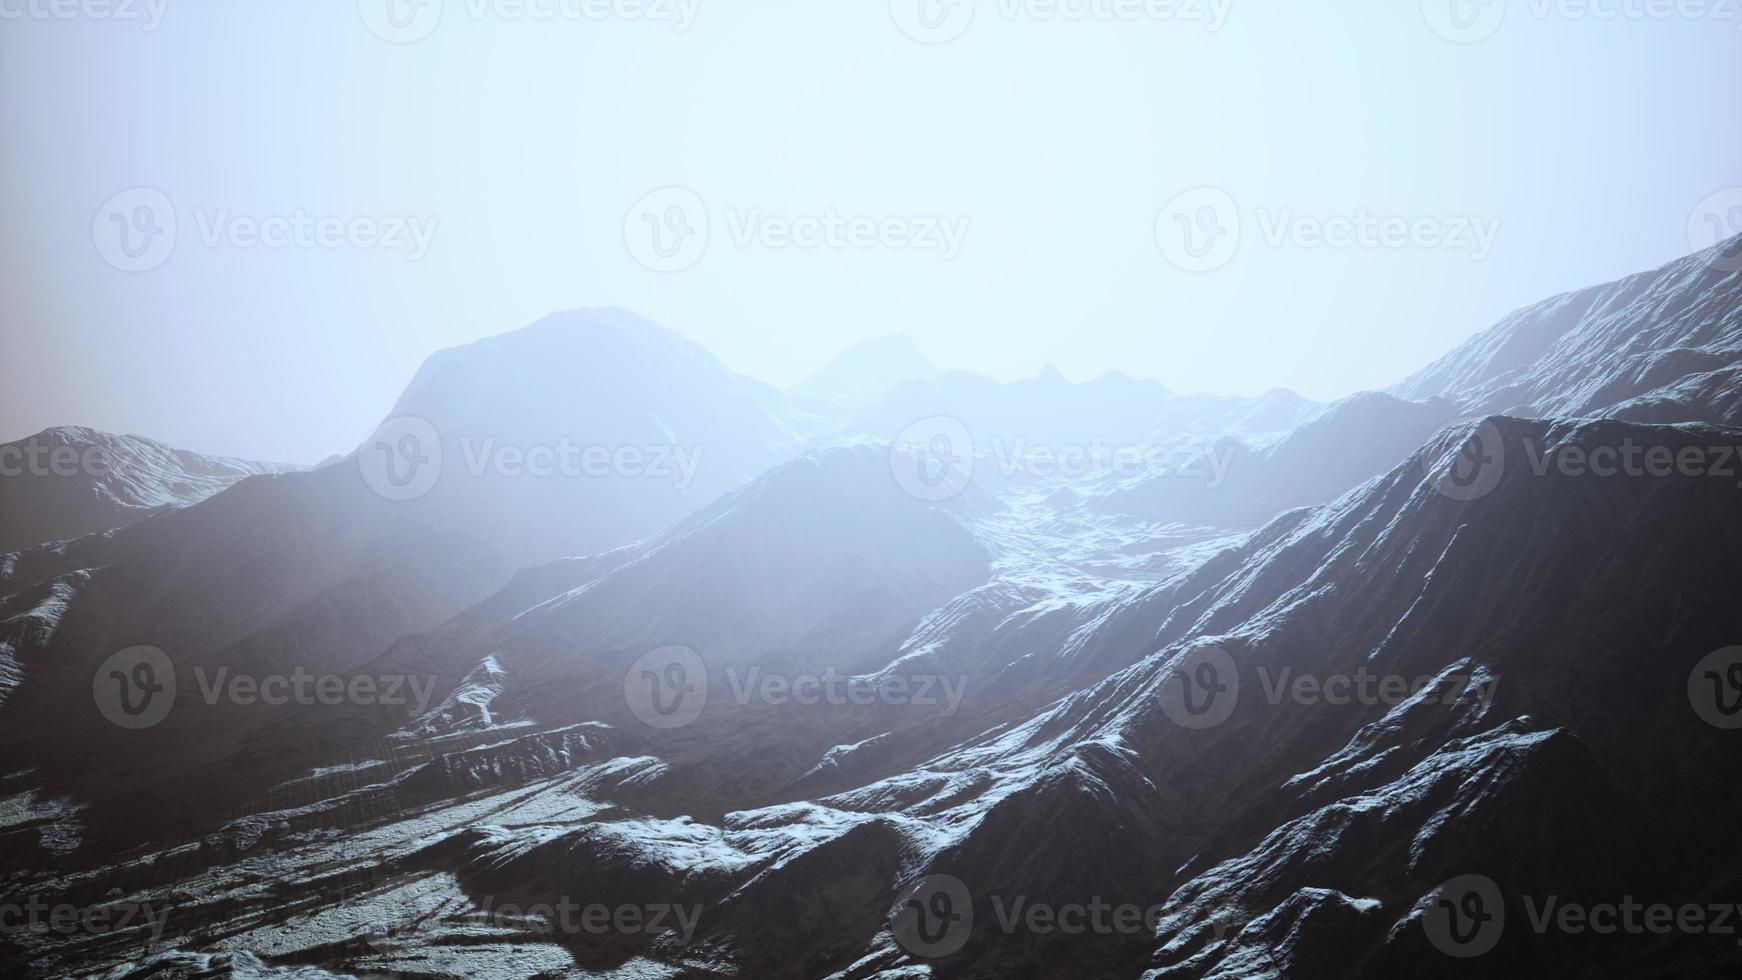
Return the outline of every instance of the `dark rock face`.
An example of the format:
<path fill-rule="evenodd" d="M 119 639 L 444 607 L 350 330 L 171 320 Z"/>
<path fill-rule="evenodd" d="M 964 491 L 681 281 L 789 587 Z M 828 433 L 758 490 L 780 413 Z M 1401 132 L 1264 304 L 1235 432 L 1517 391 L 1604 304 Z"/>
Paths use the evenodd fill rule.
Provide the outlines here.
<path fill-rule="evenodd" d="M 637 507 L 633 486 L 464 480 L 408 502 L 369 491 L 354 461 L 307 473 L 264 475 L 129 527 L 7 557 L 0 619 L 10 695 L 0 704 L 0 829 L 2 910 L 42 924 L 0 936 L 0 967 L 25 976 L 750 976 L 767 978 L 1717 976 L 1734 967 L 1738 863 L 1727 845 L 1742 798 L 1742 431 L 1734 423 L 1738 282 L 1693 259 L 1522 312 L 1397 388 L 1317 410 L 1281 393 L 1236 407 L 1136 388 L 1147 419 L 1173 417 L 1240 447 L 1222 493 L 1139 480 L 989 480 L 930 498 L 901 477 L 940 463 L 861 437 L 940 391 L 969 392 L 991 425 L 1064 381 L 1039 377 L 1015 394 L 944 376 L 896 392 L 857 420 L 818 420 L 628 314 L 591 314 L 434 357 L 401 404 L 448 439 L 509 432 L 519 442 L 617 430 L 604 404 L 656 392 L 621 416 L 627 441 L 693 432 L 724 460 L 717 487 Z M 273 678 L 303 671 L 341 694 L 263 703 L 211 678 Z M 104 700 L 107 658 L 138 643 L 166 650 L 166 674 L 125 661 L 123 701 Z M 172 671 L 178 687 L 166 718 L 129 728 L 127 706 Z M 57 931 L 51 909 L 84 919 Z"/>

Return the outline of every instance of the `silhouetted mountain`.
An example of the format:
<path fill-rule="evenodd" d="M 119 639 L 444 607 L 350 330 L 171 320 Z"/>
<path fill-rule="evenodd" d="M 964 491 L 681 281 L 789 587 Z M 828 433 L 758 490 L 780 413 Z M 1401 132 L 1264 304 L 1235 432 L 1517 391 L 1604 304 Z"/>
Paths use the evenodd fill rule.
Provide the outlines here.
<path fill-rule="evenodd" d="M 903 382 L 930 379 L 939 372 L 925 357 L 911 338 L 904 334 L 894 334 L 867 340 L 848 348 L 822 369 L 787 390 L 787 394 L 796 399 L 822 402 L 848 409 L 862 409 L 875 403 Z"/>

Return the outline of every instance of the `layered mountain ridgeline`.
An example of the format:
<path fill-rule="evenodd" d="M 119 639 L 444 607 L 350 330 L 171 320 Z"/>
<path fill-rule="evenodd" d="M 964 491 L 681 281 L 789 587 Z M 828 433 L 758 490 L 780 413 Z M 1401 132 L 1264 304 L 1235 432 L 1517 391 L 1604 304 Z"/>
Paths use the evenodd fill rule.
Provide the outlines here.
<path fill-rule="evenodd" d="M 1423 920 L 1442 882 L 1480 874 L 1500 890 L 1508 924 L 1481 964 L 1493 975 L 1698 968 L 1730 954 L 1720 936 L 1628 946 L 1528 927 L 1540 901 L 1714 902 L 1742 868 L 1717 848 L 1737 804 L 1739 755 L 1689 701 L 1689 672 L 1742 631 L 1742 613 L 1727 593 L 1742 571 L 1742 516 L 1735 479 L 1690 473 L 1601 476 L 1532 460 L 1584 458 L 1632 442 L 1680 455 L 1737 443 L 1735 430 L 1494 419 L 1501 474 L 1482 497 L 1446 491 L 1479 427 L 1451 430 L 1383 477 L 1323 508 L 1295 510 L 1189 572 L 1155 586 L 989 622 L 976 621 L 972 588 L 911 634 L 924 647 L 976 646 L 970 679 L 1003 678 L 942 711 L 840 703 L 740 705 L 669 730 L 642 720 L 619 663 L 603 674 L 617 684 L 547 686 L 591 669 L 567 638 L 660 626 L 589 624 L 632 568 L 709 544 L 745 513 L 731 506 L 481 638 L 445 648 L 501 648 L 451 690 L 488 709 L 485 724 L 453 724 L 451 697 L 421 723 L 386 736 L 379 755 L 287 782 L 271 795 L 278 803 L 201 840 L 59 879 L 63 901 L 129 882 L 113 900 L 178 909 L 176 937 L 92 936 L 42 955 L 112 960 L 138 941 L 159 957 L 141 975 L 167 976 L 197 950 L 245 949 L 269 962 L 410 975 L 515 975 L 530 961 L 558 971 L 617 968 L 696 975 L 899 977 L 1463 975 L 1470 965 L 1439 950 Z M 499 909 L 554 909 L 564 902 L 685 912 L 690 932 L 561 932 L 539 916 L 504 918 Z M 912 890 L 951 879 L 967 894 L 965 926 L 922 945 L 889 924 Z M 1041 681 L 1022 667 L 1036 649 L 1121 667 L 1064 697 L 1035 704 Z M 1140 909 L 1126 926 L 1068 934 L 1016 909 Z M 817 739 L 870 719 L 885 732 L 826 750 Z M 963 538 L 963 581 L 938 580 L 936 596 L 978 579 L 979 549 Z M 705 803 L 731 794 L 767 801 L 732 811 Z M 547 589 L 601 567 L 546 572 Z M 612 715 L 610 727 L 567 719 Z"/>
<path fill-rule="evenodd" d="M 972 442 L 963 448 L 996 463 L 1037 448 L 1057 452 L 1100 448 L 1100 452 L 1150 447 L 1200 446 L 1221 435 L 1257 440 L 1285 433 L 1313 417 L 1324 407 L 1281 388 L 1257 397 L 1176 394 L 1160 383 L 1112 371 L 1086 382 L 1070 382 L 1050 365 L 1034 377 L 1005 383 L 964 371 L 947 371 L 925 380 L 905 381 L 875 405 L 839 420 L 823 440 L 866 436 L 886 442 L 897 437 L 918 421 L 942 417 L 961 423 Z"/>
<path fill-rule="evenodd" d="M 1096 509 L 1157 519 L 1251 528 L 1290 507 L 1323 503 L 1381 473 L 1448 422 L 1495 412 L 1524 417 L 1611 417 L 1650 423 L 1704 422 L 1721 425 L 1742 425 L 1742 283 L 1723 259 L 1742 246 L 1741 238 L 1620 281 L 1556 297 L 1517 312 L 1384 393 L 1362 393 L 1300 419 L 1280 438 L 1254 440 L 1234 433 L 1183 464 L 1115 486 L 1090 498 Z"/>
<path fill-rule="evenodd" d="M 1631 294 L 1632 328 L 1582 314 L 1532 354 L 1511 341 L 1448 384 L 1311 406 L 1283 392 L 1247 401 L 1184 396 L 1122 377 L 1075 386 L 1052 374 L 1010 386 L 954 374 L 904 386 L 862 415 L 818 418 L 620 312 L 589 313 L 432 359 L 400 407 L 430 430 L 400 427 L 339 466 L 257 480 L 121 531 L 15 555 L 5 573 L 7 639 L 26 669 L 0 716 L 0 744 L 22 761 L 0 778 L 1 889 L 54 907 L 152 912 L 125 925 L 12 935 L 0 967 L 40 974 L 385 976 L 1308 977 L 1431 975 L 1707 975 L 1735 960 L 1731 936 L 1697 931 L 1612 935 L 1563 928 L 1543 905 L 1726 903 L 1742 874 L 1723 842 L 1739 795 L 1733 733 L 1742 551 L 1742 431 L 1704 422 L 1710 371 L 1682 376 L 1657 404 L 1680 425 L 1644 424 L 1589 396 L 1580 419 L 1493 416 L 1468 396 L 1563 348 L 1570 365 L 1626 362 L 1640 332 L 1680 349 L 1720 350 L 1735 304 L 1639 300 L 1643 295 L 1730 296 L 1737 283 L 1678 262 Z M 455 487 L 478 445 L 560 441 L 569 430 L 540 412 L 552 402 L 631 441 L 701 432 L 733 448 L 718 496 L 654 500 L 561 479 L 526 488 L 493 464 Z M 1172 446 L 1191 436 L 1242 438 L 1221 497 L 1059 472 L 1005 480 L 981 439 Z M 180 690 L 166 719 L 135 731 L 101 711 L 102 658 L 141 641 L 173 651 Z M 406 684 L 411 700 L 352 697 L 275 705 L 204 695 L 215 671 L 256 677 L 301 669 Z M 918 418 L 954 412 L 976 445 L 935 457 L 887 443 Z M 596 350 L 658 368 L 604 367 L 574 387 L 558 360 Z M 404 497 L 440 444 L 440 478 Z M 1115 493 L 1156 509 L 1105 507 Z"/>
<path fill-rule="evenodd" d="M 1740 756 L 1688 701 L 1689 673 L 1742 630 L 1742 613 L 1721 587 L 1742 572 L 1742 517 L 1735 480 L 1688 474 L 1607 478 L 1529 465 L 1537 451 L 1570 457 L 1632 442 L 1701 452 L 1738 441 L 1732 430 L 1497 420 L 1506 471 L 1486 497 L 1465 501 L 1442 491 L 1474 431 L 1454 430 L 1381 479 L 1323 509 L 1291 513 L 1200 570 L 1138 596 L 1110 598 L 1075 618 L 1090 647 L 1113 646 L 1131 666 L 1026 718 L 1013 699 L 1005 722 L 904 770 L 826 796 L 724 815 L 718 823 L 650 821 L 632 812 L 549 837 L 517 878 L 523 836 L 500 826 L 470 839 L 455 876 L 489 867 L 499 883 L 536 881 L 527 900 L 557 901 L 564 886 L 625 903 L 647 893 L 702 909 L 700 939 L 682 949 L 656 945 L 637 954 L 764 976 L 1397 976 L 1399 971 L 1460 976 L 1469 966 L 1433 947 L 1420 919 L 1441 883 L 1475 873 L 1497 883 L 1511 924 L 1483 965 L 1501 973 L 1695 967 L 1732 955 L 1724 936 L 1618 949 L 1596 936 L 1536 936 L 1526 925 L 1532 901 L 1618 902 L 1627 893 L 1674 905 L 1715 900 L 1742 867 L 1714 845 L 1734 809 Z M 879 924 L 901 909 L 905 889 L 941 874 L 962 884 L 973 909 L 953 947 L 924 956 Z M 1015 902 L 1044 908 L 1137 907 L 1156 928 L 1073 934 L 1008 919 Z M 1639 568 L 1687 569 L 1692 576 L 1639 577 Z M 655 784 L 686 763 L 663 755 Z M 1203 716 L 1191 713 L 1196 695 L 1212 702 Z M 1016 660 L 1019 640 L 993 657 Z"/>
<path fill-rule="evenodd" d="M 1252 446 L 1234 438 L 1221 439 L 1172 471 L 1146 476 L 1090 498 L 1093 508 L 1106 512 L 1132 514 L 1152 519 L 1239 528 L 1259 526 L 1286 509 L 1329 501 L 1403 458 L 1455 417 L 1455 407 L 1443 398 L 1417 403 L 1370 391 L 1339 401 L 1277 440 Z"/>
<path fill-rule="evenodd" d="M 255 703 L 241 711 L 194 683 L 197 678 L 353 672 L 401 636 L 430 629 L 504 586 L 518 567 L 630 543 L 758 474 L 794 450 L 796 437 L 773 391 L 728 372 L 703 350 L 648 322 L 609 309 L 559 315 L 512 334 L 433 356 L 409 386 L 392 419 L 355 454 L 321 469 L 248 479 L 199 502 L 123 528 L 14 554 L 0 570 L 0 644 L 5 670 L 0 732 L 15 770 L 34 769 L 38 793 L 80 807 L 88 840 L 135 839 L 188 823 L 181 782 L 232 754 L 241 727 L 263 722 L 272 712 Z M 93 681 L 109 657 L 140 644 L 162 649 L 180 681 L 168 719 L 142 732 L 113 725 L 92 701 Z M 225 781 L 208 803 L 259 789 L 244 778 Z"/>
<path fill-rule="evenodd" d="M 115 435 L 84 427 L 51 428 L 28 438 L 0 446 L 0 554 L 119 528 L 158 513 L 196 503 L 247 477 L 286 471 L 294 468 L 178 450 L 144 437 Z"/>

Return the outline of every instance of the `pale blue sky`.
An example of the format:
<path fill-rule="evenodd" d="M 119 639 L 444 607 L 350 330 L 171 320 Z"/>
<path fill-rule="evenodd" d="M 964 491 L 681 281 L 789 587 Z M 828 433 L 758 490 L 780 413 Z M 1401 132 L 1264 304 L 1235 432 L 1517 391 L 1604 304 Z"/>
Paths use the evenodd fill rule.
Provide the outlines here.
<path fill-rule="evenodd" d="M 1281 385 L 1324 399 L 1390 383 L 1524 302 L 1660 264 L 1689 250 L 1689 220 L 1711 193 L 1742 184 L 1742 31 L 1734 20 L 1567 19 L 1545 0 L 1512 1 L 1493 36 L 1465 45 L 1436 35 L 1417 0 L 1233 0 L 1219 29 L 1167 17 L 1057 19 L 1043 3 L 979 0 L 961 36 L 933 45 L 905 36 L 885 0 L 694 2 L 689 27 L 643 17 L 514 19 L 512 0 L 446 0 L 427 38 L 391 45 L 368 31 L 383 0 L 160 0 L 161 22 L 0 18 L 0 413 L 4 440 L 60 423 L 147 434 L 189 448 L 307 462 L 350 447 L 381 417 L 425 355 L 574 306 L 623 305 L 709 346 L 733 368 L 784 387 L 865 336 L 906 330 L 937 364 L 1018 378 L 1051 361 L 1076 380 L 1116 368 L 1185 389 L 1250 394 Z M 1490 255 L 1459 248 L 1272 246 L 1272 225 L 1291 214 L 1290 228 L 1360 214 L 1428 220 L 1458 241 L 1456 218 L 1498 222 Z M 1157 245 L 1157 216 L 1182 190 L 1221 188 L 1241 221 L 1240 249 L 1213 272 L 1184 272 Z M 638 199 L 667 185 L 693 189 L 710 221 L 706 251 L 681 272 L 650 271 L 626 241 Z M 379 247 L 258 247 L 234 223 L 297 214 L 411 220 L 429 234 L 426 255 Z M 99 251 L 106 200 L 136 185 L 162 190 L 177 217 L 174 251 L 148 272 L 119 271 Z M 895 228 L 867 246 L 779 247 L 785 221 L 836 215 Z M 925 228 L 934 217 L 966 228 L 947 260 Z"/>

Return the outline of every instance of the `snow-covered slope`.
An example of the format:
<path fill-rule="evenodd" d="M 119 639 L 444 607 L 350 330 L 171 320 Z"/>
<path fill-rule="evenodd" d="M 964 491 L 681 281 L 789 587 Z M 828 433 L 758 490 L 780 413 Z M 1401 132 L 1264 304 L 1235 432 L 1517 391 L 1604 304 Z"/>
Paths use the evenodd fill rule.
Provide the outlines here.
<path fill-rule="evenodd" d="M 1389 390 L 1412 401 L 1444 396 L 1457 402 L 1464 414 L 1504 413 L 1516 415 L 1575 417 L 1600 414 L 1637 398 L 1649 401 L 1656 421 L 1690 421 L 1737 417 L 1734 383 L 1701 376 L 1731 375 L 1742 357 L 1742 278 L 1716 259 L 1742 246 L 1742 237 L 1616 282 L 1554 297 L 1519 311 Z M 1674 393 L 1691 384 L 1716 402 L 1679 400 Z M 1689 414 L 1675 419 L 1671 406 L 1679 402 Z"/>
<path fill-rule="evenodd" d="M 115 435 L 84 427 L 51 428 L 28 438 L 0 446 L 0 554 L 122 527 L 155 513 L 195 503 L 249 476 L 288 471 L 293 467 L 205 455 L 172 448 L 145 437 Z"/>

